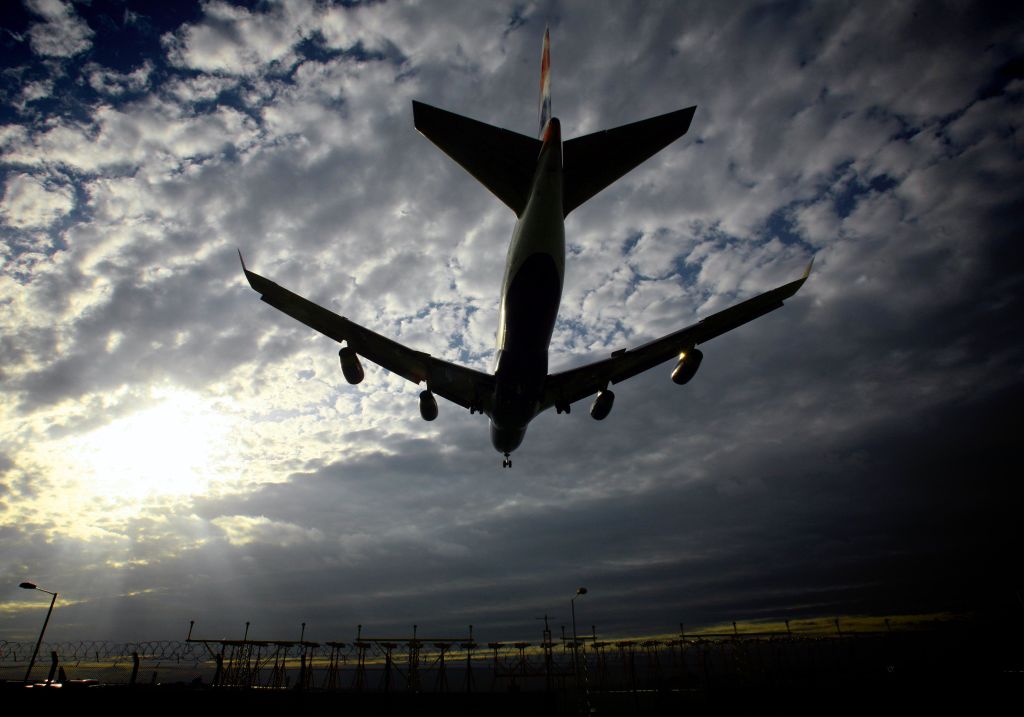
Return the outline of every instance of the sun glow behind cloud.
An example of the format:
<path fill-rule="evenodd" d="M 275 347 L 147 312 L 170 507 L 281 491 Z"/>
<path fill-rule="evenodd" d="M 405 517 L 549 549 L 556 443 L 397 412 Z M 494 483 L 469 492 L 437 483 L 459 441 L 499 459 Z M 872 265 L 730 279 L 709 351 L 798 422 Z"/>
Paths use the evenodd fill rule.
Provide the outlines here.
<path fill-rule="evenodd" d="M 86 433 L 67 436 L 42 445 L 36 460 L 61 480 L 51 496 L 39 496 L 40 507 L 44 507 L 49 517 L 73 534 L 88 535 L 95 533 L 99 518 L 126 517 L 145 512 L 147 508 L 229 489 L 241 479 L 235 430 L 236 418 L 219 410 L 210 399 L 178 389 L 163 389 L 155 395 L 155 401 L 146 407 Z"/>

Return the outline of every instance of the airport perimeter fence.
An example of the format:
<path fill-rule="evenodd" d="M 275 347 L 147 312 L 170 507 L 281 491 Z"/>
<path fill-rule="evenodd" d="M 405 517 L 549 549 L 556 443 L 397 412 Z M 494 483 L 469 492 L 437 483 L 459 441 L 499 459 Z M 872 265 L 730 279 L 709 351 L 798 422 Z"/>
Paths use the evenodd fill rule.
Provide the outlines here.
<path fill-rule="evenodd" d="M 240 640 L 201 640 L 118 643 L 106 641 L 43 643 L 31 679 L 66 682 L 94 680 L 101 684 L 171 684 L 233 688 L 294 689 L 375 692 L 410 692 L 589 691 L 595 693 L 805 688 L 875 687 L 909 675 L 944 675 L 963 680 L 997 667 L 1005 657 L 964 629 L 802 636 L 786 634 L 737 634 L 663 639 L 601 640 L 596 637 L 570 641 L 464 643 L 421 640 L 363 640 L 329 643 Z M 0 641 L 0 680 L 14 682 L 24 678 L 35 643 Z"/>

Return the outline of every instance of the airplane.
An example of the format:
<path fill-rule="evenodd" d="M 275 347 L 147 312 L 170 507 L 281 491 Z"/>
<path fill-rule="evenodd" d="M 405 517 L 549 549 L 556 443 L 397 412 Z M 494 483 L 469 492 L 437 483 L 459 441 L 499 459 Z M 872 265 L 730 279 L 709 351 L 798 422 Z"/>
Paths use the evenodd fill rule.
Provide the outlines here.
<path fill-rule="evenodd" d="M 712 314 L 694 324 L 637 347 L 615 350 L 608 358 L 565 371 L 548 374 L 548 351 L 561 299 L 565 266 L 564 217 L 603 189 L 686 133 L 696 110 L 694 106 L 611 129 L 563 141 L 558 119 L 551 114 L 550 65 L 550 32 L 545 32 L 542 49 L 539 136 L 535 139 L 413 100 L 414 127 L 492 192 L 516 214 L 502 285 L 493 375 L 454 364 L 397 343 L 308 300 L 249 270 L 239 250 L 244 275 L 263 301 L 343 345 L 339 352 L 342 373 L 349 384 L 358 384 L 365 378 L 360 356 L 425 388 L 418 396 L 421 418 L 431 422 L 439 415 L 435 394 L 490 419 L 490 438 L 495 449 L 503 455 L 502 467 L 511 468 L 511 453 L 522 444 L 530 420 L 553 406 L 558 414 L 569 414 L 573 403 L 597 394 L 589 410 L 593 419 L 604 420 L 611 411 L 615 396 L 608 387 L 675 358 L 671 380 L 680 386 L 692 380 L 704 357 L 697 346 L 778 308 L 798 291 L 810 273 L 813 259 L 799 279 Z"/>

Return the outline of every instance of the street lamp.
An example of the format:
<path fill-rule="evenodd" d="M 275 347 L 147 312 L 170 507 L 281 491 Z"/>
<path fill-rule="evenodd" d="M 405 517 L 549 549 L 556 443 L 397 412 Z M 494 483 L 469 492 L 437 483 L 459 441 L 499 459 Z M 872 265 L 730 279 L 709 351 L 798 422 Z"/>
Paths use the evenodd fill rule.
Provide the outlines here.
<path fill-rule="evenodd" d="M 571 601 L 572 622 L 573 632 L 574 673 L 577 684 L 579 684 L 578 646 L 578 642 L 576 624 L 574 604 L 576 598 L 586 594 L 588 589 L 584 587 L 579 587 Z"/>
<path fill-rule="evenodd" d="M 31 673 L 51 614 L 54 607 L 55 601 L 59 593 L 45 590 L 30 582 L 23 582 L 18 586 L 23 589 L 36 590 L 52 595 L 52 599 L 41 631 L 37 642 L 24 679 L 25 683 L 29 683 Z"/>

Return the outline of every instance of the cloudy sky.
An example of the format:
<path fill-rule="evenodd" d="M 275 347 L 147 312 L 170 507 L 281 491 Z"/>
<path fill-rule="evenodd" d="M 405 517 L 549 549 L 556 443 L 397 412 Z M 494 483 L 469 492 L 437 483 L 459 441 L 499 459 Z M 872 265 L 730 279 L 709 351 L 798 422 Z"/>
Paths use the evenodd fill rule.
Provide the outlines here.
<path fill-rule="evenodd" d="M 471 622 L 484 639 L 537 638 L 541 614 L 565 625 L 574 588 L 588 586 L 578 617 L 608 634 L 670 631 L 677 625 L 780 617 L 999 610 L 1021 587 L 1022 256 L 1024 23 L 986 3 L 447 2 L 443 3 L 199 2 L 11 0 L 2 9 L 0 96 L 0 639 L 32 639 L 48 600 L 15 587 L 25 579 L 62 594 L 48 633 L 54 640 L 183 638 L 192 618 L 202 634 L 273 638 L 295 637 L 303 620 L 314 639 L 350 639 L 358 622 L 369 632 L 462 633 Z M 343 382 L 334 343 L 262 303 L 242 279 L 236 247 L 254 270 L 379 332 L 446 359 L 489 370 L 512 213 L 412 128 L 413 98 L 531 135 L 536 131 L 540 45 L 546 23 L 551 26 L 554 109 L 567 138 L 697 104 L 690 133 L 569 216 L 566 285 L 551 350 L 551 369 L 568 368 L 683 327 L 708 313 L 795 278 L 814 255 L 814 274 L 784 309 L 705 345 L 703 369 L 686 388 L 669 382 L 670 363 L 620 385 L 611 417 L 595 423 L 580 403 L 572 414 L 537 417 L 509 471 L 489 443 L 486 419 L 441 400 L 439 419 L 427 425 L 418 416 L 416 387 L 371 365 L 359 387 Z"/>

